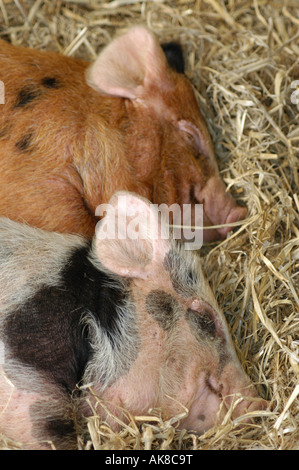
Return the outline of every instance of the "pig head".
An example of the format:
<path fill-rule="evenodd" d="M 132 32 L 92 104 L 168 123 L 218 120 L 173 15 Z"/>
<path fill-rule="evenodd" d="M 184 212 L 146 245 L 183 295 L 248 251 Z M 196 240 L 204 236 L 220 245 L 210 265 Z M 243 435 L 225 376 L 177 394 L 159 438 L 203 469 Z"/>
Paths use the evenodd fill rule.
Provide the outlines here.
<path fill-rule="evenodd" d="M 254 387 L 244 372 L 237 357 L 225 319 L 203 274 L 199 257 L 183 250 L 182 246 L 169 239 L 167 225 L 148 201 L 128 193 L 117 193 L 110 201 L 111 205 L 104 218 L 97 226 L 97 259 L 108 273 L 130 281 L 130 302 L 134 305 L 137 321 L 139 351 L 127 373 L 103 388 L 103 382 L 91 373 L 89 380 L 98 384 L 94 388 L 106 403 L 112 404 L 110 410 L 117 416 L 121 416 L 123 408 L 136 415 L 146 413 L 150 404 L 162 410 L 164 417 L 179 415 L 186 407 L 189 411 L 188 416 L 181 422 L 181 426 L 201 433 L 221 422 L 231 405 L 233 410 L 232 416 L 236 418 L 247 412 L 264 408 L 267 403 L 257 395 Z M 102 415 L 114 427 L 116 423 L 102 409 Z"/>
<path fill-rule="evenodd" d="M 183 73 L 179 47 L 176 52 L 180 60 L 172 59 L 176 49 L 161 48 L 155 36 L 144 27 L 135 27 L 111 42 L 100 54 L 94 64 L 53 53 L 14 47 L 4 41 L 0 41 L 0 76 L 5 88 L 5 104 L 0 104 L 0 214 L 39 227 L 62 232 L 73 232 L 92 237 L 97 220 L 95 212 L 97 206 L 108 201 L 117 189 L 133 191 L 158 204 L 191 204 L 202 203 L 204 207 L 204 224 L 208 226 L 232 223 L 245 217 L 246 208 L 238 206 L 226 189 L 218 170 L 212 142 L 189 81 Z M 231 228 L 204 230 L 205 241 L 224 237 Z"/>

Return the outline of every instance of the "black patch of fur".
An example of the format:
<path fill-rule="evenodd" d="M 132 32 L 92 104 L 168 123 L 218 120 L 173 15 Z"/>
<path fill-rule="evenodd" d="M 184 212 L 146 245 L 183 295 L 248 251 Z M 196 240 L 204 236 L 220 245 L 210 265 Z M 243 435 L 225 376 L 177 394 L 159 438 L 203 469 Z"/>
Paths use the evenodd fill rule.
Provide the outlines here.
<path fill-rule="evenodd" d="M 54 77 L 44 77 L 41 82 L 44 87 L 51 89 L 59 89 L 61 86 L 60 82 Z"/>
<path fill-rule="evenodd" d="M 120 305 L 123 301 L 123 295 L 121 290 L 110 286 L 108 276 L 97 269 L 88 259 L 90 245 L 74 250 L 61 275 L 61 283 L 57 286 L 45 286 L 17 310 L 8 316 L 5 326 L 5 333 L 12 355 L 23 363 L 34 367 L 43 372 L 56 383 L 62 385 L 70 394 L 83 375 L 87 364 L 92 353 L 89 341 L 89 331 L 83 321 L 86 316 L 91 314 L 102 328 L 106 329 L 109 338 L 112 344 L 117 321 L 116 305 Z"/>
<path fill-rule="evenodd" d="M 191 323 L 193 332 L 201 337 L 209 339 L 214 339 L 216 336 L 216 326 L 214 320 L 209 312 L 203 311 L 198 312 L 188 308 L 186 315 L 187 320 Z"/>
<path fill-rule="evenodd" d="M 162 48 L 166 56 L 168 63 L 172 69 L 173 69 L 179 73 L 183 74 L 185 70 L 183 53 L 180 44 L 179 44 L 175 42 L 168 42 L 170 43 L 165 43 L 161 45 Z"/>
<path fill-rule="evenodd" d="M 17 141 L 15 145 L 17 149 L 18 150 L 24 152 L 28 151 L 30 148 L 33 138 L 33 134 L 31 133 L 23 137 L 18 141 Z"/>
<path fill-rule="evenodd" d="M 36 99 L 40 96 L 41 92 L 36 86 L 32 84 L 25 87 L 20 90 L 17 96 L 17 98 L 14 107 L 17 108 L 22 108 L 32 104 Z"/>
<path fill-rule="evenodd" d="M 173 326 L 176 320 L 176 315 L 178 303 L 176 299 L 169 294 L 161 290 L 154 290 L 149 293 L 146 299 L 146 309 L 160 325 L 164 331 L 169 331 Z"/>
<path fill-rule="evenodd" d="M 219 376 L 222 372 L 224 367 L 230 359 L 226 351 L 226 343 L 224 339 L 220 339 L 217 344 L 217 348 L 219 356 L 219 363 L 218 370 L 218 374 Z"/>
<path fill-rule="evenodd" d="M 60 418 L 62 419 L 55 419 L 57 420 L 50 419 L 46 420 L 45 425 L 46 425 L 46 429 L 49 433 L 51 435 L 55 436 L 55 438 L 60 437 L 62 441 L 63 440 L 67 439 L 68 437 L 72 438 L 75 434 L 75 429 L 74 420 L 70 419 L 64 419 Z"/>

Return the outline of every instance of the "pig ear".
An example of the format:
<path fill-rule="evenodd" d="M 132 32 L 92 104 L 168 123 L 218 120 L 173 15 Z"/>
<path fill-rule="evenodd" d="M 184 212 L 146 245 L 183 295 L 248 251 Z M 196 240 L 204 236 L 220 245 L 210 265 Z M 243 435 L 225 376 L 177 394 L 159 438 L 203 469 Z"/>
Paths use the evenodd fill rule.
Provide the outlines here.
<path fill-rule="evenodd" d="M 134 27 L 125 34 L 113 40 L 108 46 L 104 48 L 95 62 L 87 71 L 86 78 L 89 85 L 101 92 L 109 95 L 132 99 L 136 99 L 142 95 L 143 89 L 148 84 L 159 79 L 164 74 L 167 67 L 167 62 L 163 51 L 154 35 L 150 31 L 143 27 Z"/>
<path fill-rule="evenodd" d="M 111 198 L 108 204 L 103 204 L 97 208 L 96 215 L 102 216 L 105 212 L 103 219 L 97 224 L 96 233 L 96 252 L 97 258 L 101 263 L 105 267 L 110 271 L 123 277 L 146 279 L 153 274 L 159 263 L 163 262 L 165 256 L 169 249 L 168 227 L 159 214 L 154 205 L 150 204 L 147 200 L 134 194 L 126 192 L 120 191 Z"/>

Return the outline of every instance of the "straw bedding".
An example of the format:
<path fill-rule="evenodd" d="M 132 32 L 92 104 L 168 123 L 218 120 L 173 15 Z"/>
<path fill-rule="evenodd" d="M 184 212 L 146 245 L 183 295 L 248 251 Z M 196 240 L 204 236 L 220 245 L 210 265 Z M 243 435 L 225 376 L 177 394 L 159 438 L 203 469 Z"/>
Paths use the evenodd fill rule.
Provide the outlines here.
<path fill-rule="evenodd" d="M 225 312 L 241 362 L 263 396 L 271 401 L 271 410 L 256 413 L 257 420 L 239 430 L 228 414 L 223 423 L 200 436 L 177 429 L 179 417 L 163 422 L 157 409 L 143 417 L 131 417 L 116 435 L 97 417 L 97 413 L 84 423 L 78 434 L 78 449 L 299 449 L 299 313 L 298 267 L 299 263 L 299 230 L 298 223 L 299 201 L 298 175 L 299 145 L 299 86 L 299 8 L 298 0 L 200 0 L 154 1 L 118 0 L 107 2 L 99 0 L 74 0 L 69 2 L 48 0 L 0 0 L 0 36 L 14 43 L 42 49 L 59 51 L 65 54 L 93 60 L 103 45 L 110 41 L 116 31 L 137 24 L 145 24 L 164 41 L 179 39 L 184 47 L 187 74 L 195 88 L 199 104 L 206 119 L 214 142 L 223 179 L 234 196 L 248 206 L 248 217 L 226 241 L 206 246 L 202 250 L 203 265 L 218 301 Z M 18 444 L 9 442 L 2 436 L 0 440 L 0 448 L 18 448 Z"/>

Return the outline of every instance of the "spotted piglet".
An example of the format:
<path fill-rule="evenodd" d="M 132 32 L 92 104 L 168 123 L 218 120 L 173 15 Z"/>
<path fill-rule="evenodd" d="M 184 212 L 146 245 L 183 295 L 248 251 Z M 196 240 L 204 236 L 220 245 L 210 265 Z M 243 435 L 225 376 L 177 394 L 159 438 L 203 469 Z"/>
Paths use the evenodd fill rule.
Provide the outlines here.
<path fill-rule="evenodd" d="M 91 412 L 92 397 L 87 386 L 92 384 L 92 390 L 106 405 L 96 410 L 112 427 L 118 426 L 112 415 L 123 418 L 122 409 L 128 410 L 135 415 L 147 413 L 150 408 L 159 407 L 166 418 L 178 414 L 186 407 L 190 413 L 180 422 L 182 427 L 202 433 L 221 420 L 237 393 L 239 402 L 232 417 L 238 417 L 246 412 L 262 408 L 264 404 L 240 366 L 224 317 L 203 275 L 198 257 L 167 235 L 168 226 L 148 201 L 131 193 L 121 192 L 115 194 L 106 208 L 106 214 L 97 227 L 96 235 L 91 242 L 79 236 L 45 231 L 2 218 L 0 229 L 0 337 L 5 352 L 0 377 L 0 430 L 7 436 L 21 443 L 25 448 L 46 449 L 52 446 L 59 449 L 71 449 L 76 447 L 76 424 L 81 415 L 88 416 Z"/>

